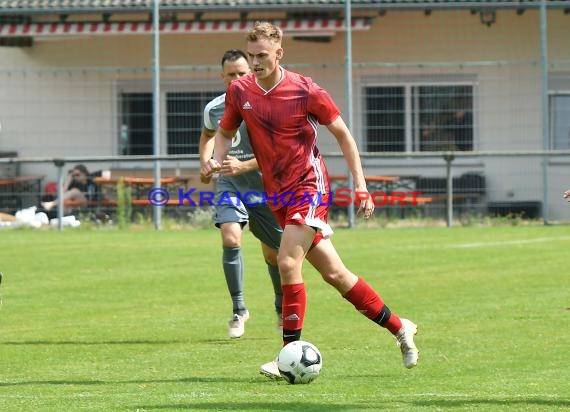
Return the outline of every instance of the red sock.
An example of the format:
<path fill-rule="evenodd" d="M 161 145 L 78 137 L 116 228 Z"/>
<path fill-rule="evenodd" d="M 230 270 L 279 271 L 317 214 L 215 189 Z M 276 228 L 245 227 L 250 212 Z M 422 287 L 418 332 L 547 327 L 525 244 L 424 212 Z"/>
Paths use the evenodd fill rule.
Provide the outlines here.
<path fill-rule="evenodd" d="M 402 325 L 400 318 L 391 312 L 384 303 L 381 298 L 363 279 L 359 278 L 354 287 L 345 294 L 343 297 L 353 304 L 358 311 L 381 326 L 387 328 L 392 334 L 396 334 L 401 329 Z"/>
<path fill-rule="evenodd" d="M 301 332 L 306 308 L 306 293 L 304 283 L 300 283 L 298 284 L 294 284 L 282 285 L 283 298 L 282 299 L 283 333 L 283 337 L 284 345 L 290 342 L 295 341 L 300 339 Z"/>

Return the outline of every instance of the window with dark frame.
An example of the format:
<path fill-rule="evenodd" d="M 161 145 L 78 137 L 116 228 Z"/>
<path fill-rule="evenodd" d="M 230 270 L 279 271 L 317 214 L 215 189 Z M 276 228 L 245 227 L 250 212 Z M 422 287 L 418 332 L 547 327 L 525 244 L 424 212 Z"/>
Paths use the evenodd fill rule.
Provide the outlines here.
<path fill-rule="evenodd" d="M 380 87 L 370 87 L 366 88 L 366 98 L 367 152 L 398 152 L 405 151 L 405 91 L 404 87 L 398 86 L 382 86 Z"/>
<path fill-rule="evenodd" d="M 550 145 L 552 150 L 566 150 L 570 149 L 570 93 L 558 93 L 550 96 L 550 130 L 551 141 Z"/>
<path fill-rule="evenodd" d="M 122 155 L 153 155 L 153 99 L 152 93 L 122 93 L 120 97 L 121 105 L 121 113 L 120 136 L 119 153 Z"/>
<path fill-rule="evenodd" d="M 414 84 L 406 85 L 367 86 L 364 90 L 365 98 L 365 125 L 366 147 L 368 152 L 441 151 L 472 151 L 474 146 L 474 127 L 473 112 L 474 108 L 473 85 Z"/>
<path fill-rule="evenodd" d="M 201 131 L 203 124 L 203 111 L 206 104 L 215 97 L 224 92 L 170 92 L 166 94 L 167 104 L 167 154 L 199 154 L 199 140 Z"/>
<path fill-rule="evenodd" d="M 200 91 L 196 92 L 166 92 L 166 154 L 199 154 L 199 139 L 203 121 L 203 110 L 206 104 L 213 98 L 224 92 L 218 91 Z M 123 155 L 153 155 L 153 98 L 152 93 L 129 92 L 120 94 L 121 120 L 119 135 L 119 153 Z"/>

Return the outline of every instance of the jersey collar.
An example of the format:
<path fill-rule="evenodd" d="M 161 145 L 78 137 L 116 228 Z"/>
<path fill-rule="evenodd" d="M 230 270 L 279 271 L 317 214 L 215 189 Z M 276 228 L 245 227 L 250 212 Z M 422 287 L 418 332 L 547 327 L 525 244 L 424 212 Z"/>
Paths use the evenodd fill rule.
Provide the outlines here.
<path fill-rule="evenodd" d="M 285 75 L 285 71 L 280 65 L 279 68 L 281 74 L 280 78 L 277 83 L 270 88 L 271 89 L 266 90 L 259 84 L 257 79 L 256 77 L 255 81 L 257 85 L 264 93 L 264 95 L 266 95 L 272 91 L 274 89 L 283 81 Z"/>

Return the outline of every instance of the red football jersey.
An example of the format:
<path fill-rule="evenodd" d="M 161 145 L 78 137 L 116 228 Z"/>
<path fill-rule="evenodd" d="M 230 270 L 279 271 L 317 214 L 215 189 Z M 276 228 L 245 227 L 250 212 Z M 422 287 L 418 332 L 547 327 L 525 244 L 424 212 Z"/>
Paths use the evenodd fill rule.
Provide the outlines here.
<path fill-rule="evenodd" d="M 227 91 L 225 110 L 219 126 L 227 130 L 235 130 L 244 120 L 249 131 L 250 141 L 261 171 L 265 192 L 270 196 L 287 192 L 293 192 L 298 194 L 319 192 L 324 194 L 329 192 L 328 175 L 324 161 L 316 146 L 317 124 L 327 125 L 333 122 L 340 115 L 340 111 L 328 93 L 308 77 L 284 69 L 282 78 L 271 90 L 265 90 L 256 83 L 255 75 L 251 74 L 232 81 Z"/>

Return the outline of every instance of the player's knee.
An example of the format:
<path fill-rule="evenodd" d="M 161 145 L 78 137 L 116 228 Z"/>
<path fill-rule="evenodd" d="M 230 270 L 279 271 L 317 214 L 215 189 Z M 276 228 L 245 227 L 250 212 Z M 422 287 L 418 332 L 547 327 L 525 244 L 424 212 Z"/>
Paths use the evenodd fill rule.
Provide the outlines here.
<path fill-rule="evenodd" d="M 222 238 L 222 242 L 224 247 L 240 247 L 241 242 L 241 238 L 232 234 L 223 234 Z"/>
<path fill-rule="evenodd" d="M 342 273 L 340 272 L 330 271 L 325 273 L 321 273 L 322 278 L 329 284 L 333 286 L 335 286 L 339 283 L 342 278 Z"/>
<path fill-rule="evenodd" d="M 278 262 L 276 257 L 265 257 L 265 260 L 266 264 L 273 266 L 278 266 Z"/>
<path fill-rule="evenodd" d="M 333 269 L 321 274 L 322 277 L 326 282 L 334 287 L 342 293 L 347 290 L 351 288 L 356 279 L 355 275 L 350 272 L 346 268 L 342 267 L 343 268 Z"/>
<path fill-rule="evenodd" d="M 228 247 L 240 247 L 241 243 L 241 239 L 242 233 L 240 224 L 235 222 L 227 222 L 220 225 L 223 246 Z"/>
<path fill-rule="evenodd" d="M 300 265 L 298 261 L 294 258 L 290 256 L 286 256 L 279 254 L 277 258 L 277 262 L 281 276 L 287 277 L 289 275 L 300 274 Z"/>
<path fill-rule="evenodd" d="M 266 263 L 272 266 L 277 266 L 278 264 L 277 253 L 275 252 L 264 252 L 264 258 Z"/>

